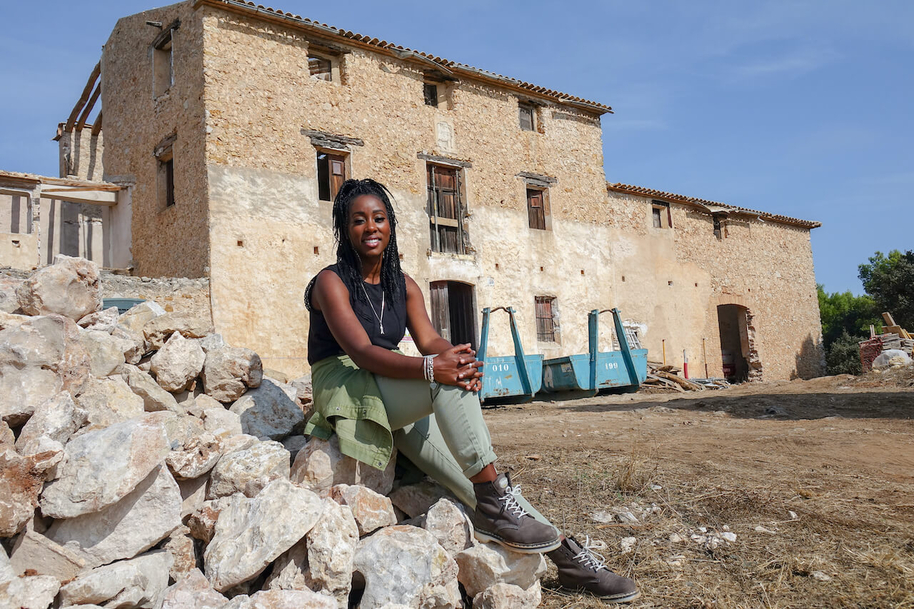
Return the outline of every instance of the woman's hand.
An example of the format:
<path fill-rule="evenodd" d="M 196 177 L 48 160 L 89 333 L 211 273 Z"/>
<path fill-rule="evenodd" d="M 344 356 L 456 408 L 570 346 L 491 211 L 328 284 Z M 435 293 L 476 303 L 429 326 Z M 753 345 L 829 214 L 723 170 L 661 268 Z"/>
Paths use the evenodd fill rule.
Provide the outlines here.
<path fill-rule="evenodd" d="M 483 374 L 481 369 L 484 364 L 475 358 L 475 352 L 468 343 L 447 348 L 433 359 L 435 381 L 445 384 L 458 386 L 469 391 L 479 391 L 481 387 L 481 378 Z"/>

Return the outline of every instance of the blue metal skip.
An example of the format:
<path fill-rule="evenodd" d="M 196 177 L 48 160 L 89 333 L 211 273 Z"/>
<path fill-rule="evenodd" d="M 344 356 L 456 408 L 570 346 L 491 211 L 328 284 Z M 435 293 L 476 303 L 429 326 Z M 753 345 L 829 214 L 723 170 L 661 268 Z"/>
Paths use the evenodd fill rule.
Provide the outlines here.
<path fill-rule="evenodd" d="M 481 401 L 522 402 L 530 401 L 542 386 L 543 355 L 525 355 L 522 346 L 516 322 L 514 309 L 510 307 L 500 307 L 493 309 L 483 308 L 483 318 L 481 338 L 477 358 L 485 363 L 482 387 L 479 396 Z M 487 345 L 490 313 L 501 310 L 508 312 L 515 352 L 513 356 L 487 356 Z"/>
<path fill-rule="evenodd" d="M 647 375 L 647 349 L 631 350 L 622 324 L 619 310 L 615 308 L 610 310 L 592 310 L 588 317 L 589 341 L 589 353 L 552 358 L 543 363 L 543 389 L 548 392 L 575 391 L 595 395 L 599 390 L 612 389 L 627 391 L 636 391 Z M 599 337 L 598 327 L 599 315 L 605 312 L 612 313 L 616 335 L 619 341 L 620 351 L 600 352 L 598 347 Z"/>

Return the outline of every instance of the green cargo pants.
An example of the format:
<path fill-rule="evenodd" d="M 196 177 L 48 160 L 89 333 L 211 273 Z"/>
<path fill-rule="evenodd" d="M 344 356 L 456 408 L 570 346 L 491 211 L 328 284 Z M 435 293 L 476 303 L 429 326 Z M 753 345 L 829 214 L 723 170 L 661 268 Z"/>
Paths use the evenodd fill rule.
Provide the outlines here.
<path fill-rule="evenodd" d="M 476 505 L 475 494 L 469 478 L 476 475 L 486 466 L 496 460 L 488 429 L 482 415 L 480 403 L 476 394 L 454 386 L 440 385 L 434 390 L 423 380 L 396 379 L 375 375 L 375 379 L 382 396 L 397 449 L 427 475 L 441 484 L 473 511 Z M 521 496 L 517 498 L 519 504 L 532 516 L 540 522 L 552 524 Z"/>

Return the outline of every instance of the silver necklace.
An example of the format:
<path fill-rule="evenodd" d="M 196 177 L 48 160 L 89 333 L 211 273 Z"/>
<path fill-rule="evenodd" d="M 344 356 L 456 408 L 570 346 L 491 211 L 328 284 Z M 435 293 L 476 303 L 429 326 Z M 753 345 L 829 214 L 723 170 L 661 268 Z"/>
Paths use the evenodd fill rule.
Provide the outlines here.
<path fill-rule="evenodd" d="M 362 287 L 372 311 L 375 316 L 379 322 L 379 326 L 380 334 L 383 335 L 384 334 L 383 321 L 383 317 L 385 306 L 385 295 L 382 288 L 382 300 L 380 316 L 375 309 L 372 303 L 369 295 L 366 288 L 364 286 L 364 282 L 362 282 Z"/>

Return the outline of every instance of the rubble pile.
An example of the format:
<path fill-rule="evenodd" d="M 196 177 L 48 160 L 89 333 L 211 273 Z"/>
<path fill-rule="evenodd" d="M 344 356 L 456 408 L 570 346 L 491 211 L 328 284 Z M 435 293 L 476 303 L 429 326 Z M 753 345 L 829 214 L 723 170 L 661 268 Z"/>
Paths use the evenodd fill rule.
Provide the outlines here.
<path fill-rule="evenodd" d="M 477 544 L 463 507 L 430 480 L 406 486 L 396 479 L 394 460 L 381 472 L 342 455 L 336 442 L 301 436 L 311 399 L 308 378 L 285 383 L 264 376 L 261 360 L 252 350 L 228 346 L 206 321 L 168 312 L 148 300 L 119 315 L 117 308 L 103 309 L 97 267 L 90 261 L 62 256 L 21 283 L 14 294 L 20 307 L 12 313 L 0 312 L 0 606 L 39 609 L 68 606 L 175 609 L 370 608 L 538 607 L 545 562 L 540 554 L 520 555 L 491 544 Z"/>

